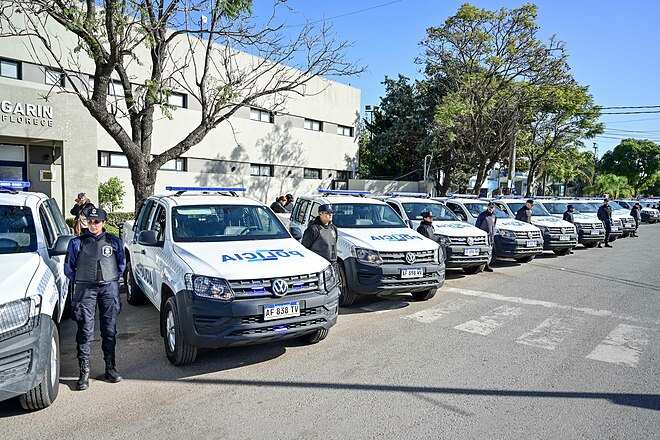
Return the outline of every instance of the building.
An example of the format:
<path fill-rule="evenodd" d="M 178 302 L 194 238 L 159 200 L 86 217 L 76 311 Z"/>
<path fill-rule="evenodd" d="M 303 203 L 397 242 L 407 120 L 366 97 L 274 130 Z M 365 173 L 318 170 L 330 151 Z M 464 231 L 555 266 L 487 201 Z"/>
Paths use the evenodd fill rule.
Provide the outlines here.
<path fill-rule="evenodd" d="M 166 185 L 201 186 L 245 186 L 250 197 L 270 203 L 277 195 L 289 192 L 299 194 L 321 187 L 347 187 L 357 153 L 356 126 L 360 108 L 360 91 L 352 86 L 316 77 L 306 88 L 317 89 L 308 95 L 289 100 L 275 113 L 258 107 L 244 107 L 231 117 L 231 124 L 223 123 L 208 134 L 205 139 L 178 159 L 167 164 L 159 172 L 155 192 L 163 192 Z M 51 195 L 67 213 L 78 192 L 86 192 L 96 203 L 98 185 L 114 175 L 122 179 L 126 193 L 122 210 L 131 211 L 134 205 L 133 190 L 126 158 L 116 143 L 89 114 L 75 95 L 54 92 L 44 99 L 55 83 L 70 87 L 52 62 L 36 61 L 23 40 L 9 37 L 0 43 L 0 179 L 22 179 L 31 181 L 31 189 Z M 171 119 L 156 116 L 152 154 L 160 153 L 184 137 L 199 119 L 200 106 L 196 100 L 184 93 L 173 93 L 169 99 L 176 108 Z M 89 81 L 93 66 L 87 62 L 87 71 L 74 72 L 81 82 Z M 72 51 L 76 41 L 63 35 L 65 50 Z M 109 91 L 120 103 L 122 90 L 118 87 Z"/>

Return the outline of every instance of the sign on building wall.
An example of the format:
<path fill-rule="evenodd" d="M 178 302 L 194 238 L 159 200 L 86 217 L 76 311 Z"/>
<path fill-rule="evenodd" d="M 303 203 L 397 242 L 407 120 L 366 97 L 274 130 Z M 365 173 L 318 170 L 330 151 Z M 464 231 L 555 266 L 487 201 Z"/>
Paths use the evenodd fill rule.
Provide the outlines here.
<path fill-rule="evenodd" d="M 29 125 L 47 127 L 53 127 L 53 110 L 52 106 L 37 104 L 14 102 L 7 100 L 0 101 L 0 122 L 21 125 Z"/>

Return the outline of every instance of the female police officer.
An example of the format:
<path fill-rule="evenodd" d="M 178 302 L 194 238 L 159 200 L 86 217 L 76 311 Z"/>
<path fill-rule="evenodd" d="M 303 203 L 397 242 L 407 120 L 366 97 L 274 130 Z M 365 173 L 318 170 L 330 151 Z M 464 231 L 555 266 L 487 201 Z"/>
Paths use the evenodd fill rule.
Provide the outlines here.
<path fill-rule="evenodd" d="M 115 353 L 117 316 L 121 307 L 118 282 L 125 268 L 125 258 L 121 239 L 105 232 L 103 228 L 108 213 L 98 208 L 92 208 L 86 212 L 88 223 L 88 232 L 70 241 L 65 261 L 65 274 L 75 285 L 71 301 L 73 317 L 78 326 L 76 338 L 80 372 L 77 388 L 81 390 L 87 389 L 89 385 L 91 342 L 94 335 L 94 322 L 96 306 L 99 308 L 100 326 L 105 364 L 105 380 L 115 383 L 121 380 L 115 366 Z"/>

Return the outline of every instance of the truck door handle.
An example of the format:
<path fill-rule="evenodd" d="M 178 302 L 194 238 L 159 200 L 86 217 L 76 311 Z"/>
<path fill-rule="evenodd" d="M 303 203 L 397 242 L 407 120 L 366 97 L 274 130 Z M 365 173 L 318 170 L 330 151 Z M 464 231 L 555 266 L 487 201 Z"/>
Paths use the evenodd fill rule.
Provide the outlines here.
<path fill-rule="evenodd" d="M 146 252 L 143 248 L 141 251 L 140 249 L 140 254 L 145 255 L 146 253 Z"/>

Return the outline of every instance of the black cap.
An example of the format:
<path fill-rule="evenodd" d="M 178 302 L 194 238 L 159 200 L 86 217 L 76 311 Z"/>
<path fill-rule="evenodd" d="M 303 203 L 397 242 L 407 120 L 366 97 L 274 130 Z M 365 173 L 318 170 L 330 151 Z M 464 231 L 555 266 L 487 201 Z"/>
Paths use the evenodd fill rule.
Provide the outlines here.
<path fill-rule="evenodd" d="M 107 215 L 106 211 L 100 208 L 93 207 L 88 210 L 85 214 L 86 217 L 90 220 L 95 220 L 104 221 L 107 219 Z"/>
<path fill-rule="evenodd" d="M 528 203 L 529 203 L 533 205 L 534 204 L 534 200 L 530 199 L 529 199 L 525 202 Z"/>
<path fill-rule="evenodd" d="M 331 214 L 334 214 L 334 209 L 333 211 L 332 205 L 328 204 L 324 204 L 320 206 L 318 210 L 319 213 L 324 212 Z"/>
<path fill-rule="evenodd" d="M 421 212 L 421 214 L 422 218 L 433 217 L 433 215 L 430 210 L 425 210 Z"/>
<path fill-rule="evenodd" d="M 487 207 L 495 207 L 495 203 L 491 201 L 489 202 L 488 203 Z"/>
<path fill-rule="evenodd" d="M 575 207 L 571 204 L 568 204 L 567 207 L 567 209 L 572 209 Z"/>

